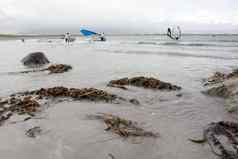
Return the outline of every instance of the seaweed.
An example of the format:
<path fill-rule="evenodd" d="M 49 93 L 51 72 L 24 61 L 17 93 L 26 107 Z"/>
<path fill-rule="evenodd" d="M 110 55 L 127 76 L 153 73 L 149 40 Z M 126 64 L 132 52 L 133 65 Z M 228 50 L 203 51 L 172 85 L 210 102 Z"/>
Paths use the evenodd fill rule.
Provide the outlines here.
<path fill-rule="evenodd" d="M 138 123 L 133 121 L 122 118 L 121 117 L 110 114 L 102 113 L 100 113 L 96 115 L 89 115 L 88 117 L 91 119 L 95 119 L 103 121 L 106 126 L 105 131 L 109 131 L 120 136 L 121 137 L 127 138 L 130 137 L 152 137 L 156 138 L 159 136 L 158 133 L 150 132 L 152 131 L 147 131 L 142 128 L 138 126 Z"/>
<path fill-rule="evenodd" d="M 120 79 L 116 80 L 113 80 L 109 82 L 108 86 L 120 88 L 125 89 L 123 86 L 128 85 L 139 87 L 148 88 L 146 89 L 163 90 L 180 90 L 181 88 L 181 87 L 174 85 L 170 83 L 161 81 L 157 79 L 150 77 L 149 78 L 147 77 L 139 76 L 141 77 L 125 78 Z"/>

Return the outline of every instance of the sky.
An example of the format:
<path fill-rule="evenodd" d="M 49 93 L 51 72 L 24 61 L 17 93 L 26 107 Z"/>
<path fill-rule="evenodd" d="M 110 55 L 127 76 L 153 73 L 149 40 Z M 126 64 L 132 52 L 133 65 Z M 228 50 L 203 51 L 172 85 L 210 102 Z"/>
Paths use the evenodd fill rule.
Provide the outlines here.
<path fill-rule="evenodd" d="M 23 33 L 34 34 L 38 33 L 47 34 L 58 34 L 66 32 L 79 33 L 80 28 L 86 28 L 101 32 L 118 34 L 137 33 L 165 33 L 167 28 L 179 25 L 184 33 L 238 33 L 238 0 L 0 0 L 0 33 Z"/>

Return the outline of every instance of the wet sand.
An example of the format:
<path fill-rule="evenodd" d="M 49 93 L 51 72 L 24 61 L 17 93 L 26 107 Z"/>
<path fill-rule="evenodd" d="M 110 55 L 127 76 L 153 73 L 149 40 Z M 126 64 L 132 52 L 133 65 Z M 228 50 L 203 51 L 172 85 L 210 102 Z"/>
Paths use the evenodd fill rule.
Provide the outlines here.
<path fill-rule="evenodd" d="M 188 138 L 194 138 L 201 137 L 203 127 L 209 123 L 222 120 L 237 121 L 225 109 L 223 99 L 206 96 L 200 92 L 205 89 L 202 84 L 202 78 L 207 77 L 217 70 L 230 70 L 237 62 L 238 55 L 232 52 L 237 48 L 236 46 L 217 48 L 213 46 L 183 46 L 138 45 L 139 38 L 126 41 L 132 37 L 111 37 L 111 41 L 103 43 L 91 43 L 84 41 L 77 41 L 73 44 L 67 45 L 60 40 L 56 40 L 51 43 L 30 40 L 25 43 L 18 41 L 1 41 L 0 46 L 2 50 L 0 68 L 1 75 L 0 82 L 0 96 L 5 97 L 16 92 L 56 86 L 77 87 L 75 88 L 95 87 L 126 98 L 137 98 L 142 105 L 136 106 L 129 103 L 115 104 L 80 101 L 72 102 L 53 103 L 37 115 L 44 119 L 34 119 L 12 125 L 10 121 L 19 121 L 21 117 L 13 117 L 0 128 L 0 150 L 2 158 L 11 159 L 45 158 L 50 159 L 74 159 L 78 158 L 89 159 L 95 158 L 104 159 L 110 158 L 107 154 L 112 153 L 116 159 L 130 158 L 171 159 L 216 159 L 216 155 L 212 154 L 208 145 L 201 146 L 190 142 Z M 88 120 L 85 115 L 99 113 L 110 113 L 139 122 L 144 128 L 160 133 L 160 138 L 149 138 L 123 139 L 114 134 L 105 131 L 105 125 L 96 120 Z M 73 69 L 65 74 L 49 75 L 43 72 L 28 74 L 9 75 L 8 72 L 28 70 L 19 62 L 25 55 L 35 51 L 43 51 L 52 62 L 72 65 Z M 135 76 L 151 76 L 181 86 L 183 90 L 177 91 L 157 91 L 129 86 L 127 91 L 106 86 L 109 81 L 126 77 L 133 77 Z M 35 139 L 27 137 L 25 131 L 35 126 L 40 126 L 44 132 Z M 148 37 L 143 37 L 143 41 L 148 41 Z M 185 53 L 192 56 L 179 56 Z M 203 57 L 206 52 L 210 57 Z M 226 58 L 213 58 L 214 56 L 224 57 Z M 179 92 L 183 97 L 176 96 Z M 153 41 L 156 37 L 149 37 Z M 139 49 L 142 53 L 137 53 Z M 177 51 L 176 55 L 172 55 Z"/>

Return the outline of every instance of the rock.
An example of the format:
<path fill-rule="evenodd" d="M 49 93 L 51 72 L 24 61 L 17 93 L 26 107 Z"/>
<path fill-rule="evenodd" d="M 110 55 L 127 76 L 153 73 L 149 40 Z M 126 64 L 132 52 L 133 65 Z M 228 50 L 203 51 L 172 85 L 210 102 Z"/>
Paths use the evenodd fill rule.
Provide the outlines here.
<path fill-rule="evenodd" d="M 22 59 L 21 62 L 26 66 L 35 66 L 44 65 L 49 63 L 49 61 L 45 55 L 43 54 L 45 53 L 39 52 L 33 52 L 35 53 L 31 53 Z"/>
<path fill-rule="evenodd" d="M 213 96 L 224 98 L 225 102 L 225 106 L 229 112 L 238 112 L 238 78 L 233 76 L 234 77 L 225 80 L 225 81 L 218 85 L 214 86 L 203 92 L 203 93 L 208 95 Z"/>
<path fill-rule="evenodd" d="M 70 101 L 75 100 L 79 101 L 84 100 L 95 102 L 104 102 L 109 103 L 118 104 L 121 102 L 129 102 L 136 105 L 140 104 L 138 100 L 134 99 L 128 99 L 118 96 L 114 94 L 111 94 L 105 91 L 93 88 L 84 88 L 80 89 L 76 88 L 58 87 L 55 87 L 51 88 L 42 88 L 37 90 L 22 92 L 10 95 L 9 97 L 5 99 L 0 101 L 0 125 L 6 120 L 10 118 L 12 114 L 24 115 L 24 114 L 32 116 L 35 116 L 37 112 L 42 111 L 41 106 L 46 105 L 48 105 L 50 100 L 53 101 L 57 100 L 57 102 L 62 102 L 67 101 L 67 99 Z M 5 115 L 9 113 L 7 112 L 12 113 L 9 115 Z"/>
<path fill-rule="evenodd" d="M 1 125 L 13 115 L 11 112 L 7 111 L 5 112 L 1 112 L 0 119 L 0 125 Z"/>
<path fill-rule="evenodd" d="M 220 157 L 222 159 L 237 159 L 238 157 L 238 142 L 237 138 L 238 132 L 238 123 L 226 121 L 222 121 L 218 122 L 214 122 L 207 125 L 203 131 L 203 139 L 196 140 L 192 139 L 189 140 L 195 143 L 202 143 L 207 142 L 210 147 L 212 152 L 216 155 Z"/>
<path fill-rule="evenodd" d="M 82 100 L 97 101 L 112 102 L 115 100 L 120 100 L 121 98 L 116 95 L 108 93 L 105 91 L 93 88 L 86 88 L 80 89 L 74 88 L 58 87 L 54 87 L 52 88 L 46 88 L 48 89 L 43 88 L 30 92 L 30 94 L 34 95 L 41 96 L 41 98 L 45 97 L 58 98 L 58 97 L 65 98 L 71 98 L 75 100 Z"/>
<path fill-rule="evenodd" d="M 32 97 L 30 96 L 26 96 L 28 97 L 23 98 L 23 100 L 21 100 L 15 104 L 16 108 L 16 110 L 15 111 L 20 114 L 29 114 L 37 112 L 37 111 L 40 106 L 40 105 L 36 100 L 32 99 Z"/>
<path fill-rule="evenodd" d="M 38 126 L 32 128 L 28 130 L 27 130 L 25 134 L 29 137 L 31 138 L 35 138 L 36 137 L 42 133 L 42 129 Z"/>
<path fill-rule="evenodd" d="M 22 73 L 24 74 L 29 73 L 33 73 L 40 72 L 49 71 L 49 75 L 50 74 L 62 73 L 67 72 L 72 69 L 72 66 L 64 64 L 52 64 L 54 65 L 50 65 L 49 67 L 42 69 L 38 69 L 23 71 L 17 73 Z"/>
<path fill-rule="evenodd" d="M 227 78 L 237 78 L 238 76 L 238 69 L 234 69 L 231 73 L 227 74 Z"/>
<path fill-rule="evenodd" d="M 18 114 L 20 115 L 27 114 L 31 116 L 35 115 L 33 114 L 39 111 L 40 105 L 36 100 L 31 97 L 33 96 L 14 96 L 10 96 L 9 99 L 6 99 L 0 103 L 1 107 L 0 116 L 0 125 L 6 120 L 8 120 L 12 115 L 17 113 Z"/>
<path fill-rule="evenodd" d="M 58 73 L 62 73 L 67 72 L 72 69 L 72 66 L 63 64 L 54 64 L 56 65 L 51 65 L 45 70 L 47 70 L 51 73 L 50 74 Z"/>
<path fill-rule="evenodd" d="M 205 84 L 205 86 L 208 85 L 214 84 L 222 82 L 226 79 L 226 74 L 218 72 L 215 72 L 214 75 L 213 75 L 210 77 L 206 79 L 205 80 L 204 86 Z"/>
<path fill-rule="evenodd" d="M 126 85 L 130 85 L 138 87 L 141 87 L 149 89 L 160 90 L 180 90 L 181 88 L 181 87 L 174 85 L 173 85 L 170 83 L 164 82 L 157 79 L 151 77 L 149 78 L 141 76 L 142 77 L 135 77 L 128 79 L 130 78 L 123 78 L 118 80 L 114 80 L 110 81 L 108 85 L 122 85 L 120 86 Z"/>
<path fill-rule="evenodd" d="M 135 105 L 140 105 L 140 102 L 136 99 L 130 99 L 129 102 Z"/>
<path fill-rule="evenodd" d="M 221 86 L 211 88 L 204 92 L 206 94 L 211 95 L 209 96 L 214 96 L 226 98 L 230 96 L 232 94 L 229 90 L 225 85 L 221 85 Z"/>
<path fill-rule="evenodd" d="M 17 95 L 26 96 L 34 96 L 36 100 L 37 99 L 46 99 L 46 100 L 54 98 L 70 98 L 74 100 L 85 100 L 98 102 L 101 101 L 109 103 L 117 103 L 120 101 L 125 101 L 130 102 L 130 99 L 126 99 L 122 97 L 118 96 L 114 94 L 111 94 L 103 90 L 101 90 L 93 88 L 84 88 L 80 89 L 76 88 L 71 88 L 63 87 L 59 86 L 59 87 L 46 88 L 42 88 L 37 90 L 23 92 L 17 93 Z M 132 98 L 131 103 L 139 103 L 139 102 Z"/>
<path fill-rule="evenodd" d="M 219 72 L 215 72 L 214 75 L 213 75 L 210 77 L 206 79 L 204 79 L 204 86 L 210 85 L 217 84 L 224 82 L 226 80 L 232 79 L 233 78 L 237 78 L 238 76 L 238 69 L 233 70 L 231 73 L 229 73 L 227 74 Z"/>
<path fill-rule="evenodd" d="M 184 95 L 181 93 L 176 94 L 177 97 L 182 97 Z"/>
<path fill-rule="evenodd" d="M 128 90 L 128 88 L 126 88 L 126 87 L 122 85 L 114 84 L 112 84 L 110 83 L 106 85 L 109 87 L 119 88 L 124 90 Z"/>

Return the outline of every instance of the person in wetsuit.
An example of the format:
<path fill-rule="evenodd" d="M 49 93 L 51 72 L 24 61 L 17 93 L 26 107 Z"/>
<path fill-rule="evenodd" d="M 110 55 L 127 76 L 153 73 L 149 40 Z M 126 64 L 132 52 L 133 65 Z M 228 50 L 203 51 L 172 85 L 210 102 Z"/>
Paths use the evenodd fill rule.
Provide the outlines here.
<path fill-rule="evenodd" d="M 100 41 L 106 41 L 105 34 L 103 33 L 99 35 L 101 36 L 99 37 L 100 39 Z"/>
<path fill-rule="evenodd" d="M 68 33 L 66 33 L 64 38 L 66 43 L 69 43 L 70 41 L 70 34 Z"/>
<path fill-rule="evenodd" d="M 168 28 L 167 32 L 167 36 L 172 37 L 172 35 L 171 28 Z"/>

